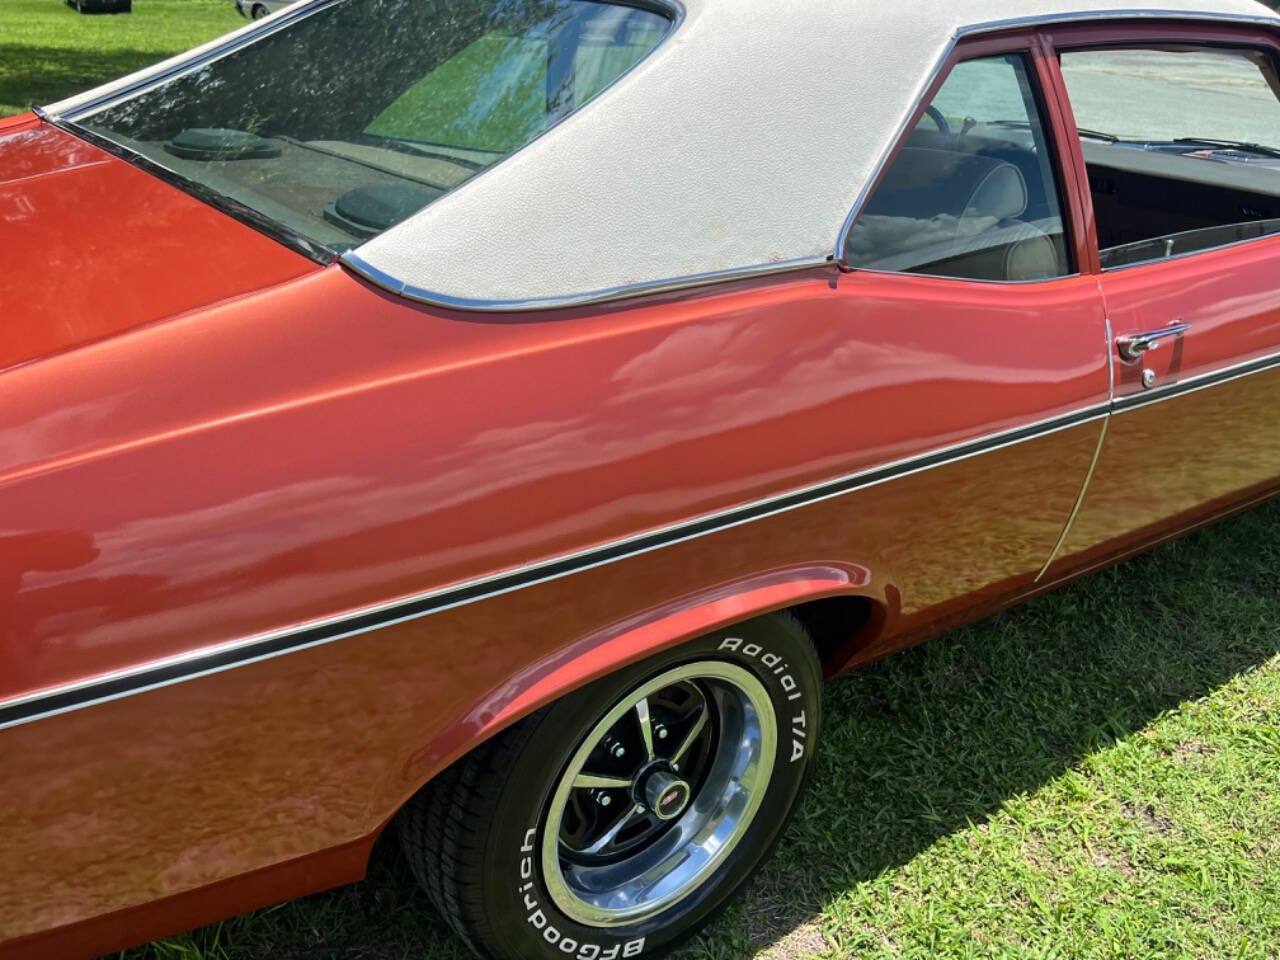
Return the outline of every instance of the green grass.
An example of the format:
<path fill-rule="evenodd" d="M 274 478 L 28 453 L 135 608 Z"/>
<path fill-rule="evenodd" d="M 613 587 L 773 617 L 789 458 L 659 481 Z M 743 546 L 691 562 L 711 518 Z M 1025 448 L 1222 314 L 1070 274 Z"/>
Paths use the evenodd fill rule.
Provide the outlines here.
<path fill-rule="evenodd" d="M 1275 958 L 1280 954 L 1280 509 L 1278 501 L 837 681 L 828 688 L 826 728 L 807 799 L 776 854 L 741 903 L 681 955 L 682 960 L 830 958 L 1118 958 Z M 369 878 L 360 884 L 237 918 L 131 952 L 129 958 L 419 958 L 462 960 L 464 954 L 400 864 L 390 835 L 376 850 Z"/>
<path fill-rule="evenodd" d="M 67 97 L 202 43 L 245 23 L 229 0 L 134 0 L 133 13 L 114 15 L 80 15 L 59 0 L 0 0 L 0 116 L 16 113 Z"/>

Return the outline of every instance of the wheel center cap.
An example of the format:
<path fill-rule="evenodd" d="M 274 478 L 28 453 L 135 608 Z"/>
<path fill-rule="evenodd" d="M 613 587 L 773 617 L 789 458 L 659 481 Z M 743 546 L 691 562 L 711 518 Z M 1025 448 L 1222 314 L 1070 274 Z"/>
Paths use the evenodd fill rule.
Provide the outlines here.
<path fill-rule="evenodd" d="M 645 782 L 644 796 L 649 809 L 661 820 L 671 820 L 683 813 L 690 799 L 691 790 L 687 782 L 672 774 L 662 770 L 653 772 Z"/>

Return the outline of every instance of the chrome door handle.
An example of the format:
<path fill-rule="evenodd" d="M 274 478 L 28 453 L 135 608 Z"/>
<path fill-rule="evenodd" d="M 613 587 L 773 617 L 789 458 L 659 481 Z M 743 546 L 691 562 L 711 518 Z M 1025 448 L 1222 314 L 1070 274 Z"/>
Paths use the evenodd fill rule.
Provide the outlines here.
<path fill-rule="evenodd" d="M 1171 337 L 1182 335 L 1191 329 L 1191 323 L 1180 322 L 1161 329 L 1139 333 L 1123 335 L 1117 338 L 1116 343 L 1117 348 L 1122 357 L 1129 360 L 1137 360 L 1146 352 L 1157 348 L 1162 340 Z"/>

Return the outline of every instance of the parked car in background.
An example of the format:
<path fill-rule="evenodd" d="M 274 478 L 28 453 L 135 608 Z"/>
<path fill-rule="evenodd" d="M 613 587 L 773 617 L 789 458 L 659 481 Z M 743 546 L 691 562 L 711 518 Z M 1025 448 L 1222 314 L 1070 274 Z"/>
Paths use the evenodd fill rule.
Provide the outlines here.
<path fill-rule="evenodd" d="M 255 20 L 261 19 L 292 4 L 296 0 L 235 0 L 236 9 L 243 16 Z"/>
<path fill-rule="evenodd" d="M 659 958 L 719 913 L 768 855 L 799 802 L 821 729 L 823 681 L 1280 492 L 1280 19 L 1250 0 L 1062 0 L 929 0 L 898 12 L 824 0 L 317 0 L 143 73 L 0 124 L 0 233 L 6 252 L 0 337 L 0 956 L 89 956 L 362 877 L 374 841 L 394 820 L 405 856 L 456 933 L 481 956 L 509 960 Z"/>
<path fill-rule="evenodd" d="M 65 0 L 66 4 L 80 13 L 129 13 L 132 9 L 132 0 Z"/>

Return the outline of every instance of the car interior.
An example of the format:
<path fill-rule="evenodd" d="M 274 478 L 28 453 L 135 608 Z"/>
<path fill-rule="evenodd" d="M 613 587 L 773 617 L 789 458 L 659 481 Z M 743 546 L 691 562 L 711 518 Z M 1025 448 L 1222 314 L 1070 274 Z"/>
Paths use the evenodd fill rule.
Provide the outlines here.
<path fill-rule="evenodd" d="M 1217 247 L 1277 232 L 1280 221 L 1280 78 L 1272 56 L 1267 51 L 1206 45 L 1161 44 L 1142 46 L 1096 47 L 1062 52 L 1060 61 L 1081 135 L 1103 268 L 1115 268 Z"/>
<path fill-rule="evenodd" d="M 1144 133 L 1115 134 L 1082 126 L 1081 141 L 1093 202 L 1102 267 L 1115 268 L 1236 243 L 1280 232 L 1280 147 L 1280 76 L 1265 52 L 1179 45 L 1138 49 L 1106 48 L 1066 53 L 1073 110 L 1087 122 L 1111 123 Z M 845 256 L 851 267 L 1003 282 L 1044 279 L 1068 274 L 1070 261 L 1059 203 L 1061 193 L 1024 65 L 1015 56 L 962 62 L 956 67 L 880 179 L 848 237 Z M 1260 140 L 1204 138 L 1202 130 L 1252 134 Z M 1024 119 L 975 120 L 970 111 L 984 117 L 1020 114 Z M 1140 95 L 1121 97 L 1117 91 L 1136 85 Z"/>
<path fill-rule="evenodd" d="M 1071 271 L 1056 197 L 1045 185 L 1056 182 L 1033 143 L 1036 135 L 1027 124 L 1008 122 L 997 124 L 968 123 L 956 132 L 930 112 L 913 131 L 880 182 L 850 234 L 845 253 L 851 265 L 891 272 L 909 272 L 1001 282 L 1017 282 L 1065 275 Z"/>
<path fill-rule="evenodd" d="M 1176 153 L 1087 140 L 1083 142 L 1103 267 L 1114 267 L 1211 248 L 1280 231 L 1280 161 L 1266 163 L 1233 149 L 1200 149 Z"/>

